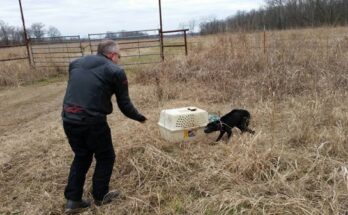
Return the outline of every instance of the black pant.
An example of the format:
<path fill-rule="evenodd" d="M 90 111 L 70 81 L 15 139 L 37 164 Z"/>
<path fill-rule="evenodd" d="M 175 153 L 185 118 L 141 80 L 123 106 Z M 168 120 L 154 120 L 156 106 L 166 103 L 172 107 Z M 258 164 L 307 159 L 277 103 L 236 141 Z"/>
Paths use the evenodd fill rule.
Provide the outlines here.
<path fill-rule="evenodd" d="M 96 161 L 96 165 L 93 177 L 93 192 L 92 192 L 94 199 L 101 201 L 105 195 L 109 190 L 109 183 L 112 172 L 115 159 L 115 154 L 112 142 L 110 129 L 107 122 L 93 125 L 80 125 L 63 122 L 64 130 L 67 136 L 70 145 L 75 155 L 73 162 L 72 162 L 67 186 L 66 186 L 64 195 L 68 200 L 79 201 L 82 199 L 83 189 L 86 174 L 92 162 L 93 156 L 94 154 Z"/>

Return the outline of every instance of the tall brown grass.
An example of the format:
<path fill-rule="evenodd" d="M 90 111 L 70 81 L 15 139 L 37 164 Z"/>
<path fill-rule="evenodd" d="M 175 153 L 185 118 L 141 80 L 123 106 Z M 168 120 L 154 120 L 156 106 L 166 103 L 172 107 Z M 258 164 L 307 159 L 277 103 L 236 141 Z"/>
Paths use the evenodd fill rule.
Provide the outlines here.
<path fill-rule="evenodd" d="M 169 58 L 162 64 L 137 67 L 129 74 L 131 96 L 135 104 L 150 120 L 145 125 L 127 120 L 119 114 L 112 114 L 109 119 L 117 153 L 117 160 L 110 186 L 121 190 L 124 198 L 104 207 L 93 207 L 83 214 L 344 214 L 348 213 L 348 148 L 347 144 L 348 110 L 347 87 L 348 55 L 347 36 L 327 41 L 331 34 L 347 35 L 347 28 L 333 29 L 316 29 L 275 32 L 268 33 L 266 55 L 263 51 L 262 33 L 248 34 L 224 34 L 199 38 L 198 43 L 191 43 L 189 57 L 178 56 Z M 22 106 L 20 102 L 2 107 L 2 111 L 12 112 L 16 104 L 21 111 L 31 110 L 35 116 L 24 117 L 28 122 L 22 125 L 16 115 L 2 117 L 9 124 L 0 137 L 5 158 L 0 164 L 0 205 L 0 213 L 43 214 L 61 214 L 63 210 L 63 192 L 72 156 L 61 127 L 59 114 L 65 83 L 57 83 L 54 85 L 36 88 L 24 93 L 30 100 L 34 99 L 37 105 L 29 102 Z M 225 113 L 236 107 L 248 109 L 252 115 L 251 127 L 257 131 L 255 135 L 241 134 L 235 129 L 233 139 L 225 144 L 226 139 L 216 145 L 213 141 L 218 134 L 209 135 L 190 143 L 171 144 L 160 138 L 157 123 L 160 109 L 194 105 L 209 111 Z M 92 172 L 88 173 L 85 189 L 86 197 L 90 197 L 91 177 Z M 47 107 L 47 113 L 37 116 L 36 106 Z M 19 124 L 11 128 L 11 122 Z M 4 100 L 9 97 L 1 95 Z"/>
<path fill-rule="evenodd" d="M 265 55 L 262 46 L 257 46 L 262 40 L 254 42 L 249 37 L 257 38 L 256 35 L 241 34 L 233 35 L 220 35 L 193 47 L 190 56 L 185 59 L 180 57 L 167 60 L 164 64 L 140 72 L 136 78 L 137 83 L 155 85 L 154 93 L 164 104 L 177 99 L 201 104 L 211 111 L 220 106 L 225 113 L 235 106 L 249 109 L 254 116 L 253 121 L 258 133 L 253 137 L 236 136 L 231 145 L 221 145 L 215 149 L 195 144 L 194 149 L 187 150 L 188 155 L 182 156 L 180 160 L 187 167 L 194 166 L 176 184 L 177 190 L 173 188 L 176 198 L 171 198 L 178 208 L 174 213 L 185 214 L 237 214 L 241 213 L 262 214 L 347 214 L 347 187 L 346 172 L 348 147 L 347 142 L 347 99 L 348 81 L 347 77 L 348 67 L 348 55 L 347 36 L 328 41 L 333 29 L 319 29 L 303 31 L 272 32 L 272 37 L 283 37 L 282 41 L 273 40 L 270 35 Z"/>
<path fill-rule="evenodd" d="M 25 46 L 2 48 L 0 50 L 0 60 L 7 59 L 16 59 L 18 60 L 4 61 L 0 61 L 0 87 L 8 87 L 19 86 L 38 81 L 46 81 L 50 78 L 67 74 L 67 66 L 64 66 L 61 62 L 65 60 L 69 61 L 82 55 L 79 53 L 63 53 L 65 52 L 72 51 L 77 52 L 76 44 L 72 44 L 73 47 L 69 47 L 67 44 L 49 45 L 31 45 L 31 51 L 41 54 L 31 54 L 33 59 L 31 65 L 27 59 L 17 59 L 20 58 L 25 58 L 27 55 Z"/>
<path fill-rule="evenodd" d="M 32 83 L 36 81 L 41 81 L 45 80 L 46 81 L 54 77 L 68 74 L 67 71 L 61 67 L 56 66 L 40 68 L 32 68 L 26 60 L 21 60 L 19 61 L 0 62 L 1 67 L 0 68 L 0 88 L 9 87 L 15 87 L 24 85 Z"/>

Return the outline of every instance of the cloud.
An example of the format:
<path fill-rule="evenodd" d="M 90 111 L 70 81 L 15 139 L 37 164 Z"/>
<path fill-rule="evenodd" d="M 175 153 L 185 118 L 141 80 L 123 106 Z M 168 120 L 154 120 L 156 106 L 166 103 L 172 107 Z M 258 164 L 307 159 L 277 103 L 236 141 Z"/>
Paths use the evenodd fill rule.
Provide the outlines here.
<path fill-rule="evenodd" d="M 22 1 L 27 27 L 36 22 L 41 22 L 48 26 L 55 26 L 65 35 L 80 34 L 84 34 L 110 31 L 129 30 L 150 29 L 159 27 L 158 0 L 61 0 L 27 0 Z M 162 0 L 163 25 L 165 29 L 174 29 L 178 27 L 179 23 L 183 23 L 193 19 L 200 20 L 201 17 L 214 16 L 220 19 L 232 15 L 238 10 L 247 10 L 259 8 L 264 0 L 173 0 Z M 1 0 L 0 15 L 0 19 L 9 24 L 15 26 L 21 26 L 21 22 L 18 2 L 13 0 Z"/>

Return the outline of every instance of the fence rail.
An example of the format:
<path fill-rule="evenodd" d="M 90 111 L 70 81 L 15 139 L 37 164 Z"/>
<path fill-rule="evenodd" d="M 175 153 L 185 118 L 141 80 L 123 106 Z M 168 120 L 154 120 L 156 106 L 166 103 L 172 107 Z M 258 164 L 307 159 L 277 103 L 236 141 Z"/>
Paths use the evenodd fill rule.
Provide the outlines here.
<path fill-rule="evenodd" d="M 20 47 L 24 47 L 27 45 L 25 44 L 15 44 L 11 45 L 0 45 L 0 49 L 9 48 Z"/>
<path fill-rule="evenodd" d="M 0 62 L 10 61 L 23 60 L 28 59 L 28 57 L 17 57 L 19 58 L 14 58 L 0 59 Z"/>
<path fill-rule="evenodd" d="M 30 50 L 29 57 L 25 51 L 25 44 L 20 44 L 0 46 L 0 62 L 30 60 L 33 66 L 40 67 L 62 67 L 66 68 L 71 61 L 79 57 L 89 54 L 95 54 L 97 50 L 97 46 L 100 41 L 107 39 L 115 40 L 119 44 L 122 51 L 122 65 L 126 66 L 130 65 L 158 63 L 162 61 L 165 57 L 180 53 L 188 54 L 187 29 L 183 29 L 166 31 L 160 31 L 160 29 L 152 29 L 148 30 L 144 30 L 125 32 L 112 32 L 93 34 L 89 34 L 87 38 L 81 39 L 80 36 L 48 37 L 38 39 L 30 38 Z M 267 56 L 275 51 L 284 53 L 290 50 L 300 50 L 294 54 L 299 56 L 306 52 L 315 51 L 328 55 L 332 51 L 340 52 L 348 49 L 348 37 L 345 32 L 338 35 L 327 35 L 314 38 L 311 35 L 303 34 L 284 35 L 280 32 L 263 32 L 248 34 L 229 34 L 225 37 L 219 35 L 219 39 L 225 40 L 238 52 L 241 50 L 252 51 L 258 54 Z M 196 40 L 201 40 L 198 36 Z M 12 52 L 7 54 L 8 50 Z"/>
<path fill-rule="evenodd" d="M 28 60 L 29 57 L 25 54 L 22 54 L 24 55 L 10 57 L 2 58 L 0 58 L 0 62 L 13 61 L 24 60 Z M 13 45 L 2 45 L 0 46 L 0 50 L 7 50 L 13 48 L 19 48 L 26 47 L 26 44 L 15 44 Z M 17 52 L 14 52 L 16 53 L 12 53 L 15 55 L 17 55 Z"/>
<path fill-rule="evenodd" d="M 117 41 L 118 45 L 120 46 L 120 50 L 122 50 L 122 65 L 126 66 L 131 65 L 143 64 L 148 63 L 158 63 L 161 61 L 160 56 L 160 38 L 159 29 L 149 29 L 147 30 L 112 32 L 92 34 L 88 34 L 90 54 L 96 53 L 99 42 L 103 40 L 108 39 Z"/>
<path fill-rule="evenodd" d="M 81 41 L 80 36 L 64 36 L 60 37 L 46 37 L 38 39 L 36 38 L 30 38 L 32 60 L 34 67 L 53 67 L 57 68 L 62 67 L 66 68 L 69 63 L 73 60 L 84 55 Z"/>
<path fill-rule="evenodd" d="M 162 45 L 161 43 L 162 60 L 164 60 L 164 48 L 180 47 L 184 47 L 185 49 L 185 55 L 188 55 L 187 40 L 187 31 L 190 29 L 180 29 L 178 30 L 174 30 L 162 31 L 161 33 Z M 184 37 L 184 42 L 179 44 L 170 44 L 164 45 L 164 42 L 165 34 L 172 34 L 174 33 L 182 33 Z M 176 36 L 178 35 L 173 35 Z"/>
<path fill-rule="evenodd" d="M 0 62 L 2 62 L 27 59 L 33 67 L 65 67 L 73 60 L 87 54 L 95 54 L 97 50 L 97 46 L 101 40 L 109 39 L 117 41 L 123 53 L 122 58 L 122 65 L 126 66 L 130 65 L 160 63 L 164 58 L 164 48 L 185 47 L 185 52 L 187 55 L 187 48 L 186 33 L 189 29 L 183 29 L 167 31 L 160 31 L 160 29 L 148 29 L 145 30 L 113 32 L 88 34 L 88 39 L 82 39 L 77 35 L 55 37 L 29 38 L 29 46 L 30 52 L 26 55 L 15 57 L 10 57 L 0 58 Z M 179 44 L 165 44 L 164 41 L 167 38 L 173 38 L 170 34 L 178 33 L 184 36 L 184 42 Z M 17 45 L 0 46 L 0 49 L 20 47 L 25 47 L 25 44 Z M 173 35 L 176 37 L 179 35 Z"/>

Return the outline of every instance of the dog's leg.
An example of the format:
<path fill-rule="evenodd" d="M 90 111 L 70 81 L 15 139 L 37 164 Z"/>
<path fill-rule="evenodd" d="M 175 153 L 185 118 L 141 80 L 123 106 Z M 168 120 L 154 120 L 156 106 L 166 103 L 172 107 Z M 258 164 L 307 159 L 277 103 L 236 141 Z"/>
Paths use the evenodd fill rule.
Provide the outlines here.
<path fill-rule="evenodd" d="M 232 130 L 231 129 L 227 129 L 226 131 L 228 135 L 228 140 L 231 138 L 232 134 Z"/>
<path fill-rule="evenodd" d="M 227 131 L 222 130 L 224 131 L 220 131 L 220 133 L 216 141 L 217 142 L 220 140 L 225 133 Z"/>
<path fill-rule="evenodd" d="M 240 130 L 242 135 L 244 132 L 249 132 L 248 129 L 249 122 L 249 118 L 247 117 L 243 117 L 242 122 L 237 126 Z"/>

